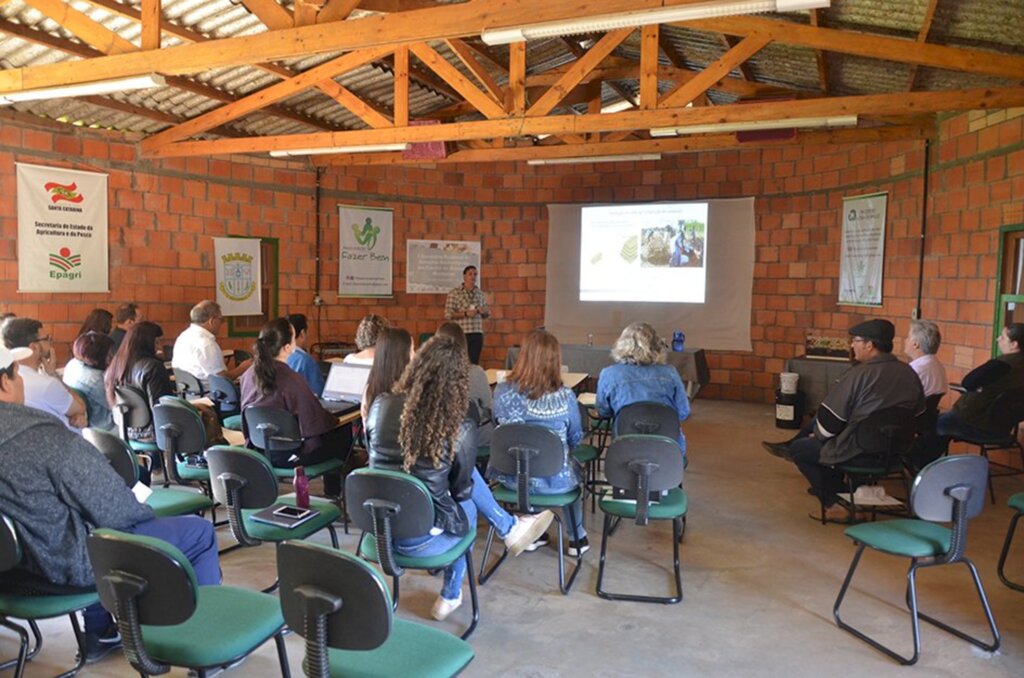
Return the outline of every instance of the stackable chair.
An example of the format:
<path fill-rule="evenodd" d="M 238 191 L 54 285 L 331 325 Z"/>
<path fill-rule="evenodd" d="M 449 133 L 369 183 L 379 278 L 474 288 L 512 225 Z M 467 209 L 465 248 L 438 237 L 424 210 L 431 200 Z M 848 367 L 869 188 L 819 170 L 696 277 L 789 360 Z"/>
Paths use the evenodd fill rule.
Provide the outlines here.
<path fill-rule="evenodd" d="M 530 478 L 552 476 L 562 470 L 564 454 L 562 441 L 552 430 L 538 426 L 515 423 L 499 425 L 492 434 L 490 467 L 501 473 L 513 475 L 517 477 L 517 489 L 511 490 L 499 485 L 492 489 L 495 501 L 514 506 L 517 513 L 533 514 L 552 508 L 557 527 L 559 589 L 564 594 L 568 594 L 581 567 L 583 554 L 576 555 L 576 565 L 567 581 L 565 576 L 564 533 L 562 517 L 558 509 L 567 509 L 574 526 L 575 522 L 574 503 L 582 496 L 579 488 L 560 494 L 533 494 L 529 492 Z M 507 546 L 491 567 L 486 569 L 496 530 L 491 524 L 487 537 L 479 579 L 481 585 L 487 582 L 508 557 Z M 574 534 L 574 538 L 578 541 L 580 537 Z"/>
<path fill-rule="evenodd" d="M 445 678 L 456 675 L 472 661 L 475 653 L 467 642 L 435 628 L 394 617 L 386 585 L 374 569 L 351 555 L 311 543 L 286 541 L 277 550 L 278 571 L 281 578 L 280 600 L 286 623 L 306 640 L 306 653 L 303 665 L 305 674 L 313 678 L 354 675 L 370 678 L 391 678 L 395 676 L 420 676 L 426 678 Z"/>
<path fill-rule="evenodd" d="M 610 444 L 605 461 L 605 475 L 614 490 L 603 495 L 599 502 L 604 517 L 599 568 L 596 589 L 597 594 L 604 599 L 667 604 L 679 603 L 683 598 L 679 549 L 687 507 L 687 496 L 680 486 L 683 480 L 684 466 L 678 443 L 675 439 L 663 436 L 647 435 L 620 435 Z M 608 542 L 615 522 L 622 519 L 633 520 L 637 526 L 646 526 L 652 520 L 671 520 L 673 527 L 672 548 L 676 594 L 670 598 L 607 592 L 603 587 Z M 618 498 L 614 496 L 616 488 L 630 493 L 633 498 Z M 651 502 L 651 492 L 658 493 L 657 501 Z"/>
<path fill-rule="evenodd" d="M 304 539 L 325 528 L 329 531 L 332 545 L 338 547 L 337 536 L 332 523 L 341 518 L 337 505 L 325 501 L 311 500 L 310 507 L 319 511 L 319 515 L 296 526 L 289 528 L 263 523 L 252 519 L 253 514 L 276 503 L 296 506 L 295 494 L 279 496 L 277 480 L 269 460 L 261 454 L 245 448 L 226 446 L 213 446 L 206 451 L 214 498 L 227 509 L 230 530 L 237 542 L 244 547 L 254 547 L 266 542 L 279 543 L 287 539 Z M 277 586 L 276 580 L 265 592 L 273 591 Z"/>
<path fill-rule="evenodd" d="M 1013 494 L 1008 503 L 1009 507 L 1016 511 L 1011 520 L 997 566 L 997 572 L 1000 579 L 1006 586 L 1018 591 L 1024 592 L 1024 584 L 1014 582 L 1008 579 L 1005 574 L 1005 566 L 1008 555 L 1017 527 L 1019 521 L 1024 513 L 1024 492 Z"/>
<path fill-rule="evenodd" d="M 121 437 L 131 448 L 137 454 L 160 455 L 160 450 L 156 442 L 145 442 L 129 439 L 129 428 L 136 429 L 146 429 L 153 423 L 153 417 L 151 407 L 146 393 L 136 386 L 126 384 L 115 386 L 115 405 L 112 409 L 112 416 Z"/>
<path fill-rule="evenodd" d="M 844 533 L 858 546 L 834 605 L 833 614 L 838 626 L 904 665 L 914 664 L 920 656 L 920 637 L 919 620 L 924 620 L 986 651 L 992 652 L 999 648 L 1000 638 L 977 569 L 965 555 L 970 520 L 980 514 L 984 506 L 985 485 L 988 472 L 988 462 L 982 456 L 958 455 L 940 459 L 927 465 L 915 479 L 910 498 L 911 507 L 917 518 L 865 523 L 847 528 Z M 843 621 L 840 615 L 840 609 L 860 560 L 866 548 L 911 560 L 907 576 L 906 603 L 910 611 L 913 641 L 913 655 L 905 657 Z M 970 572 L 993 638 L 993 643 L 986 643 L 919 611 L 916 586 L 916 576 L 919 569 L 963 562 Z M 951 528 L 938 524 L 952 522 Z"/>
<path fill-rule="evenodd" d="M 152 508 L 156 517 L 163 517 L 195 514 L 214 509 L 214 502 L 206 494 L 173 488 L 151 487 L 151 493 L 147 498 L 145 503 Z M 83 437 L 102 453 L 130 489 L 139 482 L 139 469 L 132 452 L 120 438 L 105 431 L 90 428 L 83 431 Z"/>
<path fill-rule="evenodd" d="M 980 455 L 988 459 L 990 451 L 1016 449 L 1019 453 L 1022 465 L 1024 465 L 1024 449 L 1019 440 L 1019 423 L 1024 420 L 1024 390 L 1011 390 L 1001 394 L 994 399 L 990 407 L 989 421 L 992 423 L 994 432 L 987 435 L 966 436 L 957 437 L 953 439 L 978 447 Z M 1018 475 L 1024 472 L 1019 468 L 989 461 L 988 489 L 991 503 L 995 504 L 993 477 Z"/>
<path fill-rule="evenodd" d="M 15 678 L 22 678 L 27 662 L 34 658 L 42 647 L 43 639 L 37 621 L 66 615 L 70 618 L 78 648 L 77 664 L 68 671 L 60 674 L 60 678 L 67 678 L 76 674 L 85 664 L 84 634 L 77 619 L 77 612 L 100 601 L 97 592 L 78 589 L 68 589 L 66 593 L 37 593 L 30 580 L 24 583 L 25 593 L 20 592 L 10 579 L 9 572 L 21 562 L 23 555 L 14 522 L 0 513 L 0 578 L 4 579 L 5 586 L 0 589 L 0 625 L 16 633 L 21 641 L 17 658 L 0 664 L 0 671 L 13 667 Z M 35 646 L 30 648 L 29 633 L 12 619 L 27 621 Z M 46 591 L 60 589 L 56 585 L 44 582 Z"/>
<path fill-rule="evenodd" d="M 173 368 L 172 370 L 177 391 L 180 396 L 187 398 L 200 398 L 206 396 L 206 390 L 199 378 L 190 372 L 179 368 Z"/>
<path fill-rule="evenodd" d="M 217 413 L 223 427 L 231 430 L 242 431 L 242 422 L 240 412 L 240 397 L 236 385 L 229 379 L 221 375 L 210 375 L 208 379 L 209 388 L 207 395 L 215 404 Z"/>
<path fill-rule="evenodd" d="M 282 676 L 289 678 L 290 674 L 283 634 L 284 622 L 278 599 L 266 594 L 230 586 L 198 586 L 191 562 L 179 549 L 162 540 L 100 528 L 89 536 L 87 544 L 101 603 L 116 619 L 126 657 L 133 668 L 143 676 L 164 674 L 174 665 L 194 670 L 197 678 L 205 678 L 208 670 L 230 665 L 249 655 L 273 636 L 276 644 Z"/>
<path fill-rule="evenodd" d="M 472 550 L 476 535 L 476 524 L 471 524 L 467 535 L 444 554 L 422 557 L 400 555 L 394 549 L 393 540 L 414 538 L 426 536 L 434 526 L 434 504 L 428 489 L 418 478 L 406 473 L 379 469 L 361 468 L 347 475 L 345 492 L 353 507 L 352 522 L 363 531 L 356 554 L 379 564 L 385 573 L 392 578 L 393 609 L 397 609 L 400 595 L 400 578 L 407 569 L 428 570 L 442 570 L 461 558 L 465 558 L 472 606 L 472 622 L 460 637 L 465 640 L 474 632 L 479 620 L 479 604 L 473 568 Z"/>
<path fill-rule="evenodd" d="M 203 456 L 206 444 L 206 432 L 199 412 L 187 402 L 177 397 L 172 396 L 162 398 L 153 408 L 153 417 L 157 446 L 163 454 L 164 470 L 164 486 L 168 487 L 170 482 L 183 485 L 198 484 L 206 490 L 209 484 L 209 475 Z"/>
<path fill-rule="evenodd" d="M 642 401 L 622 407 L 616 414 L 613 426 L 613 439 L 623 435 L 659 435 L 674 440 L 678 439 L 680 426 L 678 414 L 675 409 L 662 403 L 650 401 Z"/>

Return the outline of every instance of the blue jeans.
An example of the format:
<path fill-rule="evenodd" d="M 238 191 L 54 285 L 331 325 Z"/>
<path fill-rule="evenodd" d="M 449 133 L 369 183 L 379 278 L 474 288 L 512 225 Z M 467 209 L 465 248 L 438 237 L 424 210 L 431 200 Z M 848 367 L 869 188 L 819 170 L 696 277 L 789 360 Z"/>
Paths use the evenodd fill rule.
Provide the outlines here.
<path fill-rule="evenodd" d="M 530 494 L 545 495 L 562 494 L 576 489 L 579 484 L 572 479 L 562 476 L 553 476 L 551 477 L 531 477 L 529 490 Z M 583 509 L 582 496 L 572 504 L 572 517 L 568 506 L 563 509 L 564 515 L 564 525 L 574 528 L 568 531 L 568 540 L 577 541 L 587 536 L 583 523 Z M 517 489 L 513 478 L 510 482 L 506 482 L 507 478 L 499 478 L 499 482 L 508 489 L 513 490 Z"/>
<path fill-rule="evenodd" d="M 221 577 L 216 537 L 213 526 L 209 520 L 195 516 L 157 518 L 139 523 L 121 531 L 144 536 L 158 538 L 171 544 L 181 550 L 191 563 L 199 585 L 220 585 Z M 83 612 L 86 633 L 100 634 L 113 622 L 111 616 L 98 603 L 87 608 Z"/>

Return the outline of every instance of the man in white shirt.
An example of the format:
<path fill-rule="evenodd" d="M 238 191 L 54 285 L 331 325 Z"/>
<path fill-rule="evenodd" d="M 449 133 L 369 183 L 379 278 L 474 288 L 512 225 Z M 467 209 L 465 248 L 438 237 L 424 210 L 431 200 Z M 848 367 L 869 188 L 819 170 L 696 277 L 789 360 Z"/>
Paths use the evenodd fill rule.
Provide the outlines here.
<path fill-rule="evenodd" d="M 88 424 L 85 402 L 78 394 L 68 389 L 56 375 L 55 362 L 50 335 L 42 333 L 43 326 L 40 321 L 30 318 L 11 318 L 3 324 L 3 340 L 7 349 L 26 348 L 32 352 L 29 356 L 18 361 L 18 371 L 24 383 L 24 405 L 53 414 L 71 430 L 77 433 Z"/>
<path fill-rule="evenodd" d="M 190 310 L 190 326 L 179 335 L 174 345 L 171 367 L 189 372 L 201 380 L 206 380 L 211 375 L 218 374 L 235 381 L 252 364 L 250 359 L 229 370 L 226 366 L 222 350 L 217 343 L 215 336 L 223 323 L 223 315 L 218 303 L 204 299 Z"/>
<path fill-rule="evenodd" d="M 911 360 L 910 365 L 920 378 L 926 398 L 933 395 L 945 393 L 948 389 L 948 381 L 944 367 L 935 355 L 941 342 L 941 335 L 936 323 L 926 320 L 912 320 L 907 338 L 904 342 L 904 352 Z"/>

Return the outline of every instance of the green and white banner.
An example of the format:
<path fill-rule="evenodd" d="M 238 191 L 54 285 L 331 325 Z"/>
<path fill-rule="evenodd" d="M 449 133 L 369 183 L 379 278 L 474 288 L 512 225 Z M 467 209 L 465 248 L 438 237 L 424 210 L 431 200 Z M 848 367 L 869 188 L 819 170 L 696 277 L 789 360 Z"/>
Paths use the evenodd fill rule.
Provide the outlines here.
<path fill-rule="evenodd" d="M 842 244 L 841 242 L 838 303 L 843 304 L 876 306 L 882 303 L 887 192 L 843 198 Z"/>
<path fill-rule="evenodd" d="M 339 209 L 339 280 L 338 295 L 346 297 L 391 297 L 393 292 L 393 210 L 385 208 L 376 208 L 341 205 Z"/>
<path fill-rule="evenodd" d="M 109 292 L 108 275 L 108 228 L 107 175 L 103 174 L 17 163 L 18 267 L 18 292 Z"/>
<path fill-rule="evenodd" d="M 260 239 L 238 238 L 214 238 L 216 277 L 216 301 L 220 305 L 224 316 L 245 316 L 262 314 L 262 281 L 261 276 Z"/>

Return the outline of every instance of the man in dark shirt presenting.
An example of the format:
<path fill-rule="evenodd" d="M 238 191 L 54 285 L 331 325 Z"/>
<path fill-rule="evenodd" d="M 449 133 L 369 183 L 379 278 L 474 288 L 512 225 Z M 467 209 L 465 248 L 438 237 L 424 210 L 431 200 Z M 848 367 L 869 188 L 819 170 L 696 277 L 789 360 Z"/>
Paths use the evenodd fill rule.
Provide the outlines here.
<path fill-rule="evenodd" d="M 920 380 L 913 369 L 891 354 L 895 329 L 891 322 L 881 319 L 872 319 L 850 327 L 851 347 L 858 363 L 845 373 L 827 395 L 818 410 L 813 428 L 790 442 L 784 451 L 779 445 L 769 445 L 773 454 L 790 458 L 810 483 L 812 492 L 823 504 L 826 519 L 839 520 L 846 517 L 846 510 L 836 504 L 836 493 L 843 490 L 842 476 L 833 468 L 836 464 L 854 462 L 860 457 L 869 462 L 876 460 L 859 447 L 856 434 L 858 424 L 875 412 L 894 407 L 904 407 L 918 415 L 924 412 L 924 396 Z"/>

